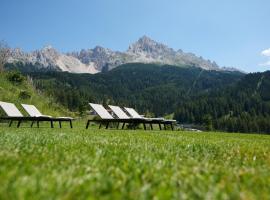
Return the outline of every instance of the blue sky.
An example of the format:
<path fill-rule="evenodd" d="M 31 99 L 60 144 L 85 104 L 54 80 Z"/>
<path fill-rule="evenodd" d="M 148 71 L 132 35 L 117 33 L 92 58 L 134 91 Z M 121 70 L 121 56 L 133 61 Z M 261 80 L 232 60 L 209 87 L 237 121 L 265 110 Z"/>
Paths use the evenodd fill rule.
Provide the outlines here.
<path fill-rule="evenodd" d="M 249 72 L 270 70 L 270 0 L 226 0 L 222 1 L 210 0 L 86 0 L 0 0 L 0 22 L 1 26 L 0 39 L 5 41 L 12 47 L 19 47 L 27 51 L 41 48 L 45 45 L 50 44 L 60 51 L 65 52 L 89 48 L 99 45 L 116 50 L 122 51 L 127 49 L 129 45 L 140 37 L 146 35 L 175 49 L 181 49 L 187 52 L 191 52 L 217 62 L 221 66 L 234 66 Z"/>

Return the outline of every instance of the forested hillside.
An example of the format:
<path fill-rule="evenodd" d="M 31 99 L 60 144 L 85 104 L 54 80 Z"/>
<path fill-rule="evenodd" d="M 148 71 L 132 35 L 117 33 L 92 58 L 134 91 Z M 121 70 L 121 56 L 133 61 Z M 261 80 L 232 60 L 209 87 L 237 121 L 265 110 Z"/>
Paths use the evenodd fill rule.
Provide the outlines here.
<path fill-rule="evenodd" d="M 270 133 L 270 71 L 262 73 L 249 74 L 244 77 L 238 82 L 233 85 L 228 87 L 223 90 L 213 91 L 209 94 L 205 95 L 206 94 L 198 95 L 197 97 L 185 102 L 179 101 L 178 103 L 175 117 L 180 121 L 191 123 L 198 123 L 207 125 L 209 129 L 213 128 L 230 132 L 259 132 Z"/>
<path fill-rule="evenodd" d="M 184 101 L 190 96 L 195 96 L 199 94 L 207 94 L 211 91 L 220 89 L 235 82 L 241 78 L 244 74 L 232 72 L 227 72 L 207 71 L 197 68 L 187 67 L 183 68 L 171 66 L 161 66 L 150 64 L 129 64 L 118 67 L 111 71 L 94 75 L 84 74 L 77 74 L 53 72 L 41 73 L 30 73 L 37 88 L 47 92 L 47 94 L 55 97 L 60 102 L 72 110 L 84 110 L 89 109 L 87 102 L 93 102 L 122 105 L 135 107 L 141 112 L 148 112 L 153 113 L 157 116 L 161 116 L 174 112 L 179 101 Z"/>

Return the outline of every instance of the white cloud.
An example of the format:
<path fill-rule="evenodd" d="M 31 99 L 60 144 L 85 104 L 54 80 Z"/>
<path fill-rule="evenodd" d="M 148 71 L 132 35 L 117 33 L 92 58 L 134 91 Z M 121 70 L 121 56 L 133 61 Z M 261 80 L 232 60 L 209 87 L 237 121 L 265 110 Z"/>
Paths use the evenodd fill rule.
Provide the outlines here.
<path fill-rule="evenodd" d="M 266 49 L 261 52 L 262 55 L 265 56 L 270 57 L 270 48 L 268 49 Z"/>
<path fill-rule="evenodd" d="M 264 63 L 258 65 L 260 66 L 263 67 L 270 67 L 270 59 L 269 61 L 270 57 L 270 48 L 264 50 L 261 52 L 261 56 L 262 55 L 268 58 L 266 59 L 269 60 Z"/>

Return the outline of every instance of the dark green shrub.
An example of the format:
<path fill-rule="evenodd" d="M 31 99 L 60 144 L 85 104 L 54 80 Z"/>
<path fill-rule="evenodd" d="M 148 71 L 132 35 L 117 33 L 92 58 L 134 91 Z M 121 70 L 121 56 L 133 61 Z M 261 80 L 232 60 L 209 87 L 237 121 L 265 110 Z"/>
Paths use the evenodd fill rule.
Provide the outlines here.
<path fill-rule="evenodd" d="M 27 99 L 31 98 L 31 94 L 27 91 L 24 90 L 20 91 L 19 96 L 20 99 Z"/>
<path fill-rule="evenodd" d="M 12 71 L 8 72 L 6 76 L 7 76 L 7 79 L 11 82 L 15 84 L 21 84 L 25 79 L 25 78 L 20 72 L 16 71 Z"/>

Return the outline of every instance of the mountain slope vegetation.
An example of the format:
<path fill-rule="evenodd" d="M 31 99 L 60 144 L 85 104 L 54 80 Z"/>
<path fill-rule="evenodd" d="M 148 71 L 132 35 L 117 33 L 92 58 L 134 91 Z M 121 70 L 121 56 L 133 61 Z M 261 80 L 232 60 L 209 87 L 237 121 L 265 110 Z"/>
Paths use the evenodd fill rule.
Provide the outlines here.
<path fill-rule="evenodd" d="M 207 123 L 210 127 L 212 126 L 217 129 L 232 132 L 257 132 L 270 133 L 270 71 L 259 73 L 248 74 L 239 81 L 223 90 L 213 91 L 207 95 L 198 95 L 196 98 L 186 102 L 179 102 L 176 112 L 176 118 L 180 121 L 191 123 Z"/>
<path fill-rule="evenodd" d="M 23 103 L 36 105 L 39 110 L 45 114 L 53 115 L 58 116 L 65 114 L 70 114 L 66 109 L 55 102 L 53 98 L 47 97 L 39 91 L 35 89 L 31 80 L 31 79 L 21 75 L 19 72 L 0 72 L 0 101 L 10 102 L 11 103 L 15 103 L 18 108 L 22 113 L 26 114 L 20 105 Z M 1 115 L 5 115 L 1 109 L 0 110 Z"/>
<path fill-rule="evenodd" d="M 162 66 L 151 64 L 128 64 L 120 66 L 108 72 L 93 75 L 85 74 L 75 74 L 54 72 L 40 73 L 30 73 L 37 88 L 47 92 L 47 94 L 56 97 L 57 100 L 72 110 L 80 109 L 81 111 L 88 109 L 87 102 L 94 102 L 134 107 L 141 112 L 148 112 L 153 113 L 158 116 L 173 113 L 179 100 L 184 100 L 189 96 L 194 96 L 207 93 L 212 90 L 218 90 L 240 79 L 244 75 L 237 72 L 228 72 L 208 71 L 197 68 L 190 67 Z"/>

